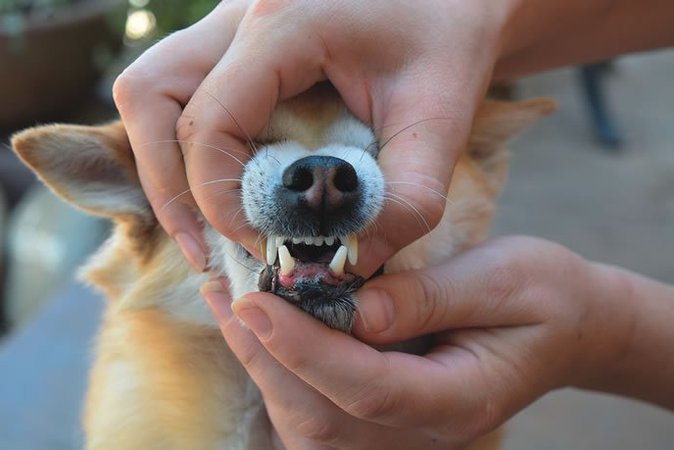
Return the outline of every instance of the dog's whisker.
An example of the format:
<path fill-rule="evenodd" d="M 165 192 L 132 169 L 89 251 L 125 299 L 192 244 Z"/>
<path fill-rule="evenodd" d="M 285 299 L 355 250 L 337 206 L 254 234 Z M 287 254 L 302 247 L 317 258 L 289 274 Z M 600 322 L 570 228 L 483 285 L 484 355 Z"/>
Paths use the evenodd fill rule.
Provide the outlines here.
<path fill-rule="evenodd" d="M 161 207 L 159 211 L 160 213 L 162 212 L 181 197 L 191 192 L 193 190 L 189 188 L 179 193 L 170 199 Z"/>
<path fill-rule="evenodd" d="M 390 198 L 386 198 L 383 200 L 388 201 L 397 204 L 401 206 L 406 209 L 410 209 L 408 206 L 398 200 Z M 412 214 L 420 227 L 424 227 L 423 223 L 416 214 Z"/>
<path fill-rule="evenodd" d="M 233 230 L 232 229 L 232 233 L 235 233 L 243 228 L 247 226 L 250 226 L 250 222 L 247 220 L 245 220 L 242 224 Z"/>
<path fill-rule="evenodd" d="M 220 149 L 222 148 L 217 146 L 195 141 L 176 139 L 165 139 L 163 140 L 157 140 L 149 141 L 139 144 L 142 146 L 164 144 L 169 143 L 188 144 L 193 145 L 202 146 L 215 149 Z M 249 156 L 250 153 L 237 149 L 229 147 L 221 147 L 227 150 L 240 154 L 244 156 Z"/>
<path fill-rule="evenodd" d="M 205 93 L 215 101 L 229 116 L 238 128 L 241 133 L 243 134 L 246 139 L 247 144 L 250 146 L 254 153 L 258 153 L 258 149 L 252 138 L 240 124 L 236 118 L 231 112 L 221 101 L 208 91 L 204 89 L 203 92 Z"/>
<path fill-rule="evenodd" d="M 243 167 L 245 167 L 245 163 L 240 159 L 231 154 L 229 151 L 233 151 L 249 156 L 247 153 L 231 148 L 223 148 L 213 145 L 192 141 L 180 140 L 174 139 L 176 140 L 169 140 L 151 141 L 141 144 L 142 146 L 149 145 L 155 145 L 165 143 L 175 143 L 186 144 L 205 147 L 210 149 L 215 150 L 226 155 L 230 157 L 240 164 Z"/>
<path fill-rule="evenodd" d="M 394 133 L 381 144 L 379 148 L 380 152 L 385 148 L 387 144 L 402 133 L 408 130 L 413 127 L 421 124 L 427 122 L 435 120 L 452 120 L 447 117 L 433 117 L 419 120 L 409 125 L 405 126 L 401 129 Z M 380 132 L 387 128 L 392 126 L 396 126 L 398 124 L 388 124 L 381 127 L 378 131 Z"/>
<path fill-rule="evenodd" d="M 399 181 L 388 181 L 384 184 L 392 185 L 399 184 L 404 185 L 408 185 L 422 188 L 427 190 L 443 199 L 448 203 L 452 205 L 454 204 L 451 199 L 447 196 L 436 190 L 422 184 L 413 182 Z"/>
<path fill-rule="evenodd" d="M 239 214 L 243 211 L 243 207 L 239 207 L 236 212 L 235 212 L 230 220 L 230 224 L 234 223 Z"/>
<path fill-rule="evenodd" d="M 238 256 L 234 255 L 227 250 L 225 248 L 224 252 L 229 256 L 229 258 L 250 272 L 253 273 L 257 274 L 258 270 L 248 266 L 249 265 L 244 264 Z"/>
<path fill-rule="evenodd" d="M 399 204 L 406 207 L 411 210 L 415 213 L 417 218 L 421 220 L 427 231 L 431 233 L 432 229 L 423 215 L 412 203 L 407 200 L 401 195 L 395 194 L 389 191 L 385 193 L 384 198 L 388 200 L 394 201 Z"/>

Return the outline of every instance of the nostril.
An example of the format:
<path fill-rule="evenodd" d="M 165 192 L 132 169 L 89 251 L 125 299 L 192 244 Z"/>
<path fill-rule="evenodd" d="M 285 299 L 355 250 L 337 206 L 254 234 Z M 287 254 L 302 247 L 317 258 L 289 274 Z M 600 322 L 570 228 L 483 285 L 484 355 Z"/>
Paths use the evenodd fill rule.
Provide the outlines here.
<path fill-rule="evenodd" d="M 336 189 L 342 192 L 354 192 L 358 187 L 358 178 L 354 168 L 351 164 L 345 162 L 338 166 L 335 174 L 333 183 Z"/>
<path fill-rule="evenodd" d="M 284 172 L 282 181 L 285 188 L 298 192 L 303 192 L 311 188 L 314 182 L 314 177 L 310 168 L 298 166 L 293 168 L 293 170 L 288 170 Z"/>

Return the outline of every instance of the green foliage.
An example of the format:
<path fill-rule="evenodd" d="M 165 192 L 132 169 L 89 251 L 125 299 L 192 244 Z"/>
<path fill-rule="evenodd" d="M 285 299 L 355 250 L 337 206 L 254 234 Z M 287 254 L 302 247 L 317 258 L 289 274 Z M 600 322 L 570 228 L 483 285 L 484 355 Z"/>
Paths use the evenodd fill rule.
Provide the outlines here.
<path fill-rule="evenodd" d="M 145 8 L 153 12 L 157 21 L 157 33 L 161 36 L 172 31 L 184 28 L 199 20 L 211 11 L 219 2 L 219 0 L 151 0 Z"/>

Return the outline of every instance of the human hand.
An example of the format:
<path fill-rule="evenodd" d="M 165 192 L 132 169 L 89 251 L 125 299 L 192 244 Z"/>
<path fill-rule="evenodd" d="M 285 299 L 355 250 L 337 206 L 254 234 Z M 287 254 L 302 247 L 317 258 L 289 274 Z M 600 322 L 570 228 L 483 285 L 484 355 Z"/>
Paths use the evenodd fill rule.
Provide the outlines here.
<path fill-rule="evenodd" d="M 476 107 L 487 86 L 500 43 L 507 2 L 433 0 L 425 2 L 408 2 L 343 0 L 330 2 L 259 0 L 236 0 L 221 3 L 212 13 L 190 28 L 174 33 L 150 49 L 120 76 L 114 86 L 114 98 L 126 127 L 136 158 L 140 179 L 161 225 L 178 243 L 190 262 L 201 271 L 207 264 L 205 246 L 193 211 L 198 208 L 212 225 L 223 234 L 242 243 L 251 252 L 260 258 L 260 249 L 256 247 L 257 234 L 246 225 L 244 215 L 231 213 L 240 209 L 238 193 L 240 170 L 252 151 L 245 143 L 262 129 L 278 101 L 297 95 L 320 80 L 331 80 L 352 112 L 361 120 L 372 125 L 384 147 L 378 159 L 390 188 L 401 201 L 387 203 L 379 219 L 381 232 L 362 241 L 357 273 L 372 274 L 388 257 L 432 228 L 442 216 L 447 188 L 455 160 L 466 142 Z M 410 204 L 424 220 L 409 212 Z"/>
<path fill-rule="evenodd" d="M 274 427 L 288 448 L 371 448 L 373 442 L 381 443 L 380 448 L 460 448 L 495 427 L 546 392 L 566 385 L 591 386 L 614 366 L 627 347 L 634 311 L 630 305 L 617 301 L 626 286 L 615 273 L 588 262 L 560 246 L 539 239 L 511 237 L 494 240 L 441 265 L 421 271 L 382 276 L 369 281 L 359 294 L 360 314 L 353 333 L 365 343 L 328 328 L 287 303 L 268 294 L 250 294 L 230 305 L 218 284 L 208 284 L 203 293 L 218 319 L 228 344 L 260 387 Z M 388 344 L 434 332 L 435 344 L 425 355 L 418 356 L 395 352 L 379 352 L 366 344 Z M 250 328 L 240 325 L 239 318 Z"/>

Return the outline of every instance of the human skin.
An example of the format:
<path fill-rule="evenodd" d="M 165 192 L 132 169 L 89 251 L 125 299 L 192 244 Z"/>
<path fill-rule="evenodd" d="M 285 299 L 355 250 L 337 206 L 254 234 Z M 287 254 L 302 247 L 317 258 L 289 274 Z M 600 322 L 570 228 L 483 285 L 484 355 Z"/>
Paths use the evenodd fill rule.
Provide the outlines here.
<path fill-rule="evenodd" d="M 427 0 L 423 2 L 342 0 L 327 2 L 304 0 L 225 0 L 201 21 L 160 41 L 126 69 L 113 86 L 114 98 L 127 129 L 138 165 L 140 179 L 161 225 L 174 238 L 197 271 L 207 268 L 207 251 L 195 213 L 198 209 L 217 230 L 241 243 L 256 256 L 261 257 L 258 235 L 247 226 L 242 216 L 222 213 L 239 209 L 238 184 L 242 163 L 251 154 L 247 141 L 262 129 L 277 102 L 302 92 L 316 82 L 330 79 L 355 115 L 373 126 L 381 142 L 415 123 L 390 141 L 379 158 L 387 180 L 396 183 L 396 194 L 415 206 L 431 227 L 440 219 L 445 204 L 441 197 L 428 192 L 446 192 L 456 157 L 465 144 L 476 108 L 491 77 L 504 78 L 567 63 L 606 57 L 622 52 L 653 48 L 674 42 L 670 24 L 674 18 L 674 5 L 667 1 L 563 0 L 542 2 L 537 0 Z M 385 233 L 376 233 L 362 242 L 364 248 L 356 272 L 368 276 L 391 255 L 426 232 L 400 204 L 387 203 L 379 222 Z"/>
<path fill-rule="evenodd" d="M 237 188 L 243 162 L 251 153 L 245 141 L 262 130 L 277 102 L 300 93 L 318 81 L 330 79 L 351 111 L 360 119 L 371 125 L 382 143 L 405 127 L 416 124 L 389 141 L 378 158 L 387 181 L 396 185 L 396 195 L 406 201 L 387 203 L 378 221 L 384 231 L 362 240 L 357 274 L 371 275 L 390 255 L 427 232 L 401 203 L 413 204 L 430 228 L 437 224 L 444 209 L 444 196 L 428 194 L 446 191 L 455 161 L 467 139 L 476 107 L 485 92 L 497 53 L 496 31 L 504 21 L 505 7 L 466 8 L 460 17 L 452 14 L 456 1 L 428 0 L 424 9 L 415 2 L 367 1 L 259 1 L 246 11 L 247 1 L 224 2 L 202 21 L 161 41 L 133 64 L 116 81 L 113 94 L 134 150 L 142 183 L 161 225 L 173 236 L 196 268 L 206 267 L 205 250 L 193 209 L 198 208 L 214 227 L 260 257 L 257 234 L 246 225 L 243 215 L 221 213 L 240 209 L 239 196 L 222 193 Z"/>
<path fill-rule="evenodd" d="M 641 399 L 674 410 L 674 356 L 670 350 L 674 337 L 674 288 L 612 266 L 589 262 L 557 244 L 528 237 L 497 238 L 438 266 L 419 271 L 378 277 L 368 282 L 359 295 L 359 313 L 354 338 L 328 328 L 275 296 L 259 293 L 247 295 L 231 303 L 222 283 L 215 281 L 204 286 L 203 293 L 216 316 L 228 344 L 261 389 L 273 424 L 286 448 L 371 448 L 372 442 L 382 443 L 382 448 L 460 448 L 499 425 L 546 392 L 568 386 L 607 392 Z M 437 343 L 428 353 L 420 356 L 375 350 L 367 344 L 384 344 L 433 333 Z"/>
<path fill-rule="evenodd" d="M 260 256 L 253 230 L 219 212 L 239 210 L 238 195 L 214 195 L 213 180 L 231 180 L 217 184 L 217 193 L 236 187 L 241 168 L 232 156 L 244 160 L 249 152 L 245 141 L 261 129 L 276 102 L 300 92 L 318 80 L 330 79 L 355 115 L 372 125 L 381 141 L 419 120 L 432 118 L 395 137 L 379 157 L 385 176 L 408 187 L 399 193 L 415 205 L 432 226 L 440 217 L 445 204 L 428 191 L 445 191 L 457 156 L 463 147 L 476 108 L 491 77 L 506 78 L 567 63 L 577 63 L 673 43 L 674 4 L 666 1 L 541 0 L 459 0 L 408 2 L 384 0 L 324 2 L 269 0 L 254 2 L 242 1 L 224 2 L 199 24 L 162 40 L 125 71 L 115 84 L 114 95 L 137 158 L 140 178 L 161 223 L 198 270 L 206 268 L 205 249 L 193 210 L 198 208 L 217 229 Z M 586 261 L 555 244 L 520 238 L 493 241 L 437 268 L 376 279 L 359 294 L 361 314 L 353 338 L 328 329 L 269 294 L 252 294 L 232 304 L 234 312 L 250 329 L 233 319 L 226 292 L 218 282 L 206 285 L 203 293 L 219 319 L 225 338 L 261 388 L 270 416 L 281 439 L 289 448 L 368 448 L 372 441 L 392 440 L 386 448 L 423 448 L 461 446 L 494 427 L 545 392 L 569 385 L 633 396 L 673 409 L 671 352 L 673 288 L 622 270 Z M 361 244 L 366 248 L 356 270 L 367 275 L 398 249 L 424 233 L 409 214 L 390 204 L 384 209 L 378 229 L 384 231 Z M 388 342 L 436 332 L 443 343 L 423 357 L 376 352 L 366 344 Z"/>

